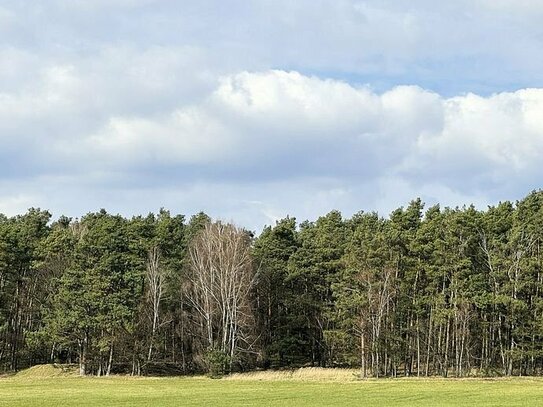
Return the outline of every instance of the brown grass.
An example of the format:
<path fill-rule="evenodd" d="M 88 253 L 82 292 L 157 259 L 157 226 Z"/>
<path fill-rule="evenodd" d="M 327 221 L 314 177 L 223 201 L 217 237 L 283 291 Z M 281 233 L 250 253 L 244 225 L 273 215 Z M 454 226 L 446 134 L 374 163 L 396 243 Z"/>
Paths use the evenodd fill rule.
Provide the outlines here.
<path fill-rule="evenodd" d="M 331 381 L 346 382 L 360 380 L 360 371 L 356 369 L 342 369 L 330 368 L 308 367 L 291 370 L 285 370 L 277 371 L 273 370 L 249 372 L 245 373 L 235 373 L 225 377 L 224 380 L 240 380 L 273 381 L 293 380 L 300 381 Z"/>

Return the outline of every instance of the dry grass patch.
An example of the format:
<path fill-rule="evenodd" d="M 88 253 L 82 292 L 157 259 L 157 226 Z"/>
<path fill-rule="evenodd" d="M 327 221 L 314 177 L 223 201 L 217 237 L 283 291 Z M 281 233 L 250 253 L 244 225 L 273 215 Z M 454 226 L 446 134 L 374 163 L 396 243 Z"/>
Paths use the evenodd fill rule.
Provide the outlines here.
<path fill-rule="evenodd" d="M 331 381 L 348 382 L 355 381 L 360 379 L 360 371 L 356 369 L 318 368 L 320 367 L 309 367 L 292 370 L 278 370 L 257 371 L 242 373 L 235 373 L 223 378 L 226 380 L 245 380 L 268 381 L 281 381 L 286 380 L 309 381 Z"/>

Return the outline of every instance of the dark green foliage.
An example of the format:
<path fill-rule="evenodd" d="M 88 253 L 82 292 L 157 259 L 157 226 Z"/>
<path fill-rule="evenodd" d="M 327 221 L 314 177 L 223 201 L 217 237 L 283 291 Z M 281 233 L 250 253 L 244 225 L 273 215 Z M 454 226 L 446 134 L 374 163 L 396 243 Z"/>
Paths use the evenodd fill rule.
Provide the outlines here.
<path fill-rule="evenodd" d="M 288 318 L 290 327 L 289 337 L 285 338 L 291 342 L 290 358 L 313 365 L 325 366 L 327 362 L 327 348 L 324 333 L 334 328 L 334 322 L 331 316 L 334 309 L 332 286 L 338 279 L 343 266 L 343 257 L 346 241 L 346 226 L 339 212 L 334 211 L 312 223 L 306 222 L 302 224 L 298 235 L 299 247 L 289 260 L 286 283 L 291 294 L 289 299 L 290 307 Z"/>
<path fill-rule="evenodd" d="M 264 367 L 279 367 L 292 364 L 291 355 L 296 354 L 296 341 L 292 340 L 293 332 L 297 327 L 291 325 L 292 319 L 291 306 L 296 293 L 291 290 L 292 285 L 287 283 L 287 272 L 289 259 L 296 252 L 298 245 L 295 219 L 287 218 L 277 222 L 275 227 L 265 227 L 259 238 L 254 241 L 253 254 L 257 270 L 257 280 L 255 292 L 255 300 L 257 311 L 257 319 L 261 333 L 262 363 Z"/>
<path fill-rule="evenodd" d="M 8 219 L 4 217 L 0 217 L 0 365 L 16 371 L 24 358 L 24 364 L 31 362 L 32 356 L 27 351 L 25 344 L 26 332 L 36 329 L 40 322 L 40 304 L 35 300 L 43 296 L 42 286 L 43 276 L 35 266 L 35 262 L 39 257 L 39 249 L 40 241 L 45 238 L 49 230 L 47 225 L 51 216 L 48 212 L 37 209 L 30 209 L 27 214 Z"/>

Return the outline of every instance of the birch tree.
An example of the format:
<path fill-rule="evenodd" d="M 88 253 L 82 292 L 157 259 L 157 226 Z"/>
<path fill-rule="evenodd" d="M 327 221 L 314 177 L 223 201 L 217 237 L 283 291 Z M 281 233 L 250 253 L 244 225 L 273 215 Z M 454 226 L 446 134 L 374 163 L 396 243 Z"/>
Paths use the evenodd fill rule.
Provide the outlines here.
<path fill-rule="evenodd" d="M 220 352 L 228 358 L 228 368 L 231 369 L 233 363 L 239 353 L 250 350 L 251 343 L 249 336 L 253 318 L 249 298 L 255 275 L 250 254 L 250 236 L 246 231 L 229 224 L 216 222 L 206 224 L 203 229 L 195 236 L 189 248 L 190 280 L 189 292 L 187 297 L 195 312 L 196 320 L 205 352 Z"/>
<path fill-rule="evenodd" d="M 160 264 L 161 258 L 161 254 L 160 250 L 157 246 L 153 246 L 149 251 L 146 267 L 146 277 L 148 285 L 148 289 L 147 294 L 150 305 L 151 333 L 147 359 L 148 363 L 151 359 L 157 330 L 159 324 L 160 308 L 164 290 L 164 280 L 165 278 L 164 271 Z"/>

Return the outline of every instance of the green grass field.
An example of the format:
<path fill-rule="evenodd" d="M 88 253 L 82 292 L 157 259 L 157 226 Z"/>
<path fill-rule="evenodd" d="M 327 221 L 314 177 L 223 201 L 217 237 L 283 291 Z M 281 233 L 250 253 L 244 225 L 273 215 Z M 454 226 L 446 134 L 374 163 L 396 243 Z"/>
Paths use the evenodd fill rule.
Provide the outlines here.
<path fill-rule="evenodd" d="M 286 378 L 249 376 L 226 379 L 188 378 L 132 378 L 128 377 L 84 378 L 65 376 L 50 377 L 24 374 L 0 379 L 0 406 L 135 406 L 213 406 L 217 407 L 230 406 L 389 406 L 543 406 L 543 380 L 526 378 L 485 380 L 481 379 L 389 379 L 360 381 L 310 377 L 303 379 L 294 377 Z"/>

